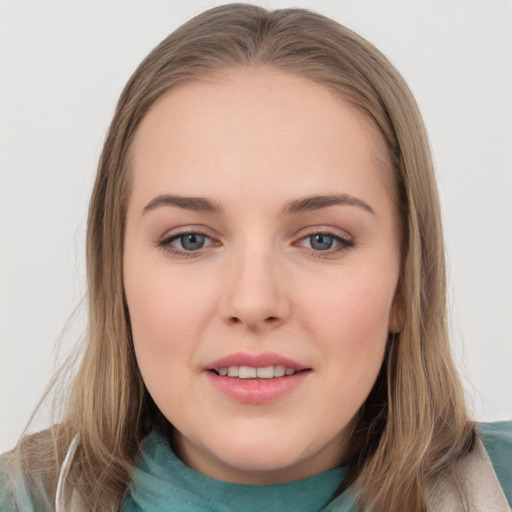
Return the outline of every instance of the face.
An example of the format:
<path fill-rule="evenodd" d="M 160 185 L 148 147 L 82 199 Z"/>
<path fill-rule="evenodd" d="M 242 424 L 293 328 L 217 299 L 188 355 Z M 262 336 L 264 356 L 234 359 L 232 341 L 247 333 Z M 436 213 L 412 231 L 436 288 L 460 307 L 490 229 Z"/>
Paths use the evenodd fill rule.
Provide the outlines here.
<path fill-rule="evenodd" d="M 220 78 L 179 86 L 160 99 L 142 121 L 132 146 L 132 190 L 128 206 L 124 255 L 124 283 L 138 365 L 148 390 L 160 410 L 173 425 L 180 457 L 191 467 L 211 477 L 232 482 L 256 484 L 275 483 L 304 478 L 341 464 L 354 417 L 369 393 L 381 368 L 388 332 L 399 330 L 399 314 L 394 299 L 399 271 L 399 250 L 396 211 L 373 134 L 357 112 L 322 86 L 296 76 L 266 69 L 233 70 Z"/>

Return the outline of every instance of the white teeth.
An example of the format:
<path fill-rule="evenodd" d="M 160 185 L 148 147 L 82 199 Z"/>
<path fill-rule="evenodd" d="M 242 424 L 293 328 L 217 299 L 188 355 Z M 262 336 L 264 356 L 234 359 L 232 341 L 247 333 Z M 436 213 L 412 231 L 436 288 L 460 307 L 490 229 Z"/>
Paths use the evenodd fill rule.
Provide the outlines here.
<path fill-rule="evenodd" d="M 241 366 L 239 370 L 239 372 L 238 377 L 242 379 L 256 378 L 257 374 L 257 369 L 252 367 L 242 366 Z"/>
<path fill-rule="evenodd" d="M 283 366 L 276 366 L 274 369 L 274 376 L 277 377 L 281 377 L 285 376 L 286 372 L 286 368 Z"/>
<path fill-rule="evenodd" d="M 256 370 L 256 374 L 258 378 L 269 379 L 274 377 L 274 367 L 270 366 L 269 367 L 257 368 Z"/>
<path fill-rule="evenodd" d="M 239 367 L 238 367 L 233 366 L 228 368 L 228 376 L 231 377 L 238 377 L 239 375 Z"/>
<path fill-rule="evenodd" d="M 289 376 L 295 374 L 296 370 L 282 366 L 270 366 L 257 368 L 245 366 L 232 366 L 228 367 L 223 367 L 218 370 L 218 374 L 221 376 L 235 377 L 242 379 L 251 379 L 255 378 L 266 379 L 270 379 L 276 377 L 280 377 Z"/>

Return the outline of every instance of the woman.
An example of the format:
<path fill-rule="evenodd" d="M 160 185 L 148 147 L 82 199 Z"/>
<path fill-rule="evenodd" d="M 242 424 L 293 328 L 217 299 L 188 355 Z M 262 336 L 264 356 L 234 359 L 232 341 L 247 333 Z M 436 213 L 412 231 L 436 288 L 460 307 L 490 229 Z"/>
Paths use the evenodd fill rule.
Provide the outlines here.
<path fill-rule="evenodd" d="M 469 418 L 447 340 L 443 247 L 436 187 L 423 122 L 406 84 L 389 62 L 367 42 L 329 19 L 303 10 L 266 11 L 257 7 L 233 4 L 206 11 L 174 32 L 143 61 L 123 91 L 105 143 L 90 206 L 87 241 L 89 320 L 86 350 L 70 391 L 65 419 L 50 430 L 21 440 L 14 453 L 3 457 L 1 510 L 124 510 L 507 510 L 506 498 L 486 452 L 487 448 L 500 478 L 506 478 L 509 443 L 482 426 L 483 446 L 474 423 Z"/>

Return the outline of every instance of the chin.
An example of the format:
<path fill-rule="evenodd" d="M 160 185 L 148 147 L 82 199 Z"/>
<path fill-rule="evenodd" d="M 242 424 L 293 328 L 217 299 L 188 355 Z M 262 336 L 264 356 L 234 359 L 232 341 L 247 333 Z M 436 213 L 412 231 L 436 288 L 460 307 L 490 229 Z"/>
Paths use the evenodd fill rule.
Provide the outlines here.
<path fill-rule="evenodd" d="M 263 438 L 259 438 L 255 435 L 237 439 L 225 439 L 223 443 L 215 444 L 215 448 L 221 446 L 222 450 L 215 449 L 212 455 L 217 458 L 226 471 L 224 479 L 237 483 L 260 485 L 282 483 L 306 478 L 326 468 L 317 468 L 311 455 L 319 451 L 319 446 L 309 446 L 311 438 L 305 438 L 290 436 L 290 432 L 284 432 L 287 434 L 269 438 L 268 433 Z"/>
<path fill-rule="evenodd" d="M 253 418 L 233 419 L 229 422 L 207 422 L 210 427 L 206 431 L 188 423 L 182 431 L 177 424 L 177 442 L 178 452 L 185 463 L 194 469 L 216 479 L 236 483 L 257 484 L 281 483 L 302 479 L 332 468 L 339 464 L 342 458 L 343 439 L 345 435 L 338 421 L 328 425 L 324 422 L 314 422 L 310 426 L 306 418 L 302 417 L 298 420 L 275 421 L 275 418 Z"/>

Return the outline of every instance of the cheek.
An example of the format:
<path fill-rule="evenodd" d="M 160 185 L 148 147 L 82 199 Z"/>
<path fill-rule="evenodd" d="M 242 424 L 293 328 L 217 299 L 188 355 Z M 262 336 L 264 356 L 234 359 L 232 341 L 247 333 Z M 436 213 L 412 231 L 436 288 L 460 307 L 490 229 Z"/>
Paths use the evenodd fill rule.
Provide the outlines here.
<path fill-rule="evenodd" d="M 189 366 L 197 346 L 202 325 L 210 313 L 211 304 L 216 302 L 210 296 L 209 288 L 199 288 L 183 277 L 183 272 L 171 272 L 169 267 L 155 264 L 145 265 L 146 271 L 140 272 L 141 265 L 125 266 L 125 291 L 130 317 L 134 347 L 139 367 L 146 385 L 156 402 L 162 405 L 162 398 L 181 395 L 180 388 L 186 389 L 188 376 L 185 371 Z"/>
<path fill-rule="evenodd" d="M 386 279 L 373 279 L 369 276 L 361 279 L 349 275 L 346 279 L 327 280 L 323 287 L 317 287 L 312 293 L 312 288 L 305 290 L 303 304 L 308 305 L 309 314 L 302 317 L 315 324 L 314 329 L 325 333 L 326 337 L 336 339 L 339 343 L 348 344 L 358 341 L 358 345 L 372 342 L 375 337 L 370 335 L 379 333 L 387 335 L 388 330 L 389 316 L 394 294 L 394 285 Z"/>
<path fill-rule="evenodd" d="M 363 400 L 371 388 L 381 366 L 389 331 L 389 315 L 393 299 L 395 282 L 386 275 L 373 272 L 364 272 L 357 274 L 348 272 L 346 276 L 328 280 L 322 288 L 315 287 L 315 293 L 304 294 L 303 305 L 310 304 L 309 308 L 304 307 L 302 316 L 303 328 L 311 332 L 314 341 L 320 348 L 330 381 L 338 383 L 348 394 Z"/>
<path fill-rule="evenodd" d="M 169 421 L 174 422 L 175 411 L 181 411 L 188 407 L 187 398 L 191 392 L 198 396 L 198 390 L 193 391 L 196 383 L 190 372 L 191 362 L 197 347 L 202 323 L 209 313 L 209 304 L 213 303 L 206 288 L 199 290 L 183 277 L 183 272 L 171 272 L 167 266 L 146 264 L 145 271 L 140 273 L 141 266 L 125 267 L 125 290 L 130 316 L 133 340 L 137 363 L 146 386 L 156 404 Z"/>
<path fill-rule="evenodd" d="M 143 345 L 150 345 L 152 349 L 161 351 L 172 350 L 175 345 L 180 346 L 179 340 L 199 329 L 201 319 L 207 315 L 211 301 L 209 290 L 204 287 L 200 289 L 183 276 L 182 272 L 173 272 L 161 265 L 146 265 L 147 271 L 143 273 L 138 271 L 130 272 L 130 267 L 125 267 L 125 289 L 130 315 L 133 336 L 136 344 Z"/>

